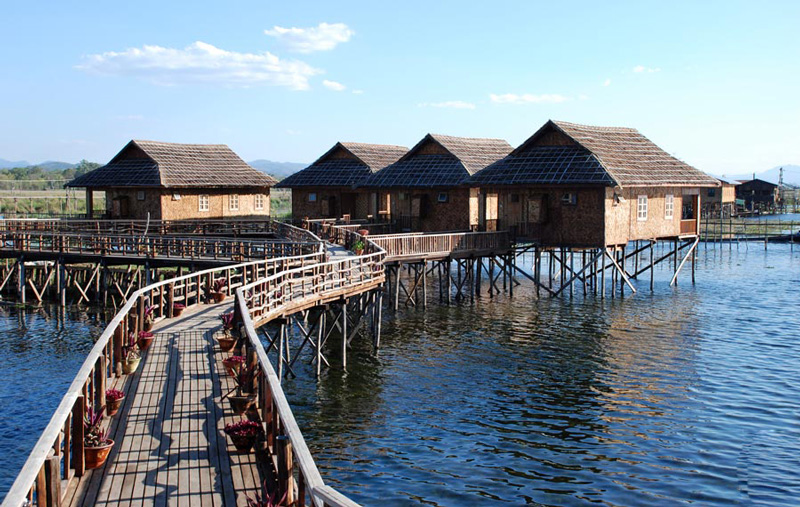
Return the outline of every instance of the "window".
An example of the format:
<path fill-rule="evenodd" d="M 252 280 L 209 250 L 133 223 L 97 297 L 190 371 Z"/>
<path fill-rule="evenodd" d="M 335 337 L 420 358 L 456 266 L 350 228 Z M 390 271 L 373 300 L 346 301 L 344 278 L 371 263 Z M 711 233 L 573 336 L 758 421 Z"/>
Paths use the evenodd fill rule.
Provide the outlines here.
<path fill-rule="evenodd" d="M 564 193 L 562 196 L 561 200 L 562 204 L 567 205 L 576 205 L 577 203 L 577 195 L 574 193 Z"/>
<path fill-rule="evenodd" d="M 716 192 L 715 193 L 716 189 L 712 188 L 709 188 L 707 193 L 708 197 L 714 197 Z"/>
<path fill-rule="evenodd" d="M 264 204 L 265 198 L 264 194 L 256 194 L 255 197 L 255 202 L 254 206 L 256 210 L 263 210 L 264 208 Z"/>
<path fill-rule="evenodd" d="M 317 194 L 312 192 L 308 194 L 308 202 L 316 202 L 317 200 Z M 276 205 L 277 207 L 277 204 Z"/>
<path fill-rule="evenodd" d="M 447 192 L 440 192 L 438 195 L 437 201 L 440 203 L 447 203 L 449 199 L 448 194 Z"/>
<path fill-rule="evenodd" d="M 138 191 L 137 192 L 137 200 L 140 201 L 144 201 L 145 199 L 145 195 L 146 195 L 144 190 L 140 190 Z"/>
<path fill-rule="evenodd" d="M 674 198 L 673 194 L 667 194 L 665 197 L 665 219 L 672 220 L 674 215 Z"/>
<path fill-rule="evenodd" d="M 199 206 L 198 208 L 200 212 L 205 212 L 209 211 L 209 196 L 207 195 L 199 195 L 198 202 L 199 202 Z"/>
<path fill-rule="evenodd" d="M 239 195 L 237 194 L 233 194 L 229 195 L 229 210 L 234 211 L 238 211 L 239 209 Z"/>
<path fill-rule="evenodd" d="M 177 201 L 181 200 L 181 194 L 179 193 L 173 193 L 172 198 L 173 201 Z"/>
<path fill-rule="evenodd" d="M 646 221 L 648 213 L 648 199 L 647 195 L 639 195 L 637 201 L 637 221 Z"/>

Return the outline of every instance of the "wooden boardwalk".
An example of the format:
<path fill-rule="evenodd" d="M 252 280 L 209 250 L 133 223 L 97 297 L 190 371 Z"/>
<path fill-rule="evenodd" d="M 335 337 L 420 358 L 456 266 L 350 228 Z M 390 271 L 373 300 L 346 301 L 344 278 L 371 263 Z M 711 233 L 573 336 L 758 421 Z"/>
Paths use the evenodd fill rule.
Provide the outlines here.
<path fill-rule="evenodd" d="M 233 386 L 220 362 L 229 353 L 221 353 L 212 335 L 220 325 L 219 315 L 232 309 L 232 298 L 223 304 L 192 307 L 182 318 L 163 321 L 154 327 L 155 340 L 143 358 L 138 371 L 126 386 L 126 402 L 116 416 L 111 428 L 115 445 L 105 466 L 92 472 L 74 493 L 68 491 L 69 504 L 75 506 L 110 505 L 133 506 L 168 505 L 197 507 L 246 505 L 246 497 L 258 493 L 261 481 L 254 454 L 238 454 L 228 442 L 223 430 L 226 423 L 238 420 L 222 397 Z"/>

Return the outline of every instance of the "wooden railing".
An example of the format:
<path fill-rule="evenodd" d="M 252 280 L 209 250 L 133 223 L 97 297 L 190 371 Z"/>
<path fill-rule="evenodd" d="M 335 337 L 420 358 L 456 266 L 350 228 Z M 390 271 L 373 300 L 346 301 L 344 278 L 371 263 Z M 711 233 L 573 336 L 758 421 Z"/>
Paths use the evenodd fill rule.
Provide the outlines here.
<path fill-rule="evenodd" d="M 280 379 L 269 359 L 256 330 L 258 326 L 269 321 L 313 306 L 359 293 L 379 287 L 386 280 L 382 261 L 386 253 L 367 239 L 367 254 L 278 272 L 271 276 L 238 288 L 236 292 L 236 317 L 246 341 L 249 357 L 253 357 L 261 373 L 256 405 L 262 424 L 270 457 L 278 469 L 278 498 L 286 496 L 285 505 L 306 505 L 307 496 L 313 505 L 350 507 L 357 504 L 324 483 L 283 392 Z M 345 230 L 341 233 L 346 242 L 349 235 L 362 237 L 353 232 Z"/>
<path fill-rule="evenodd" d="M 206 235 L 233 236 L 275 233 L 279 223 L 272 221 L 267 217 L 254 219 L 173 220 L 169 221 L 151 220 L 60 219 L 10 219 L 0 220 L 0 231 L 28 231 L 66 233 L 81 233 L 133 235 L 162 235 L 166 234 L 183 235 Z"/>
<path fill-rule="evenodd" d="M 148 236 L 130 235 L 55 233 L 49 232 L 24 232 L 0 231 L 0 250 L 19 253 L 32 252 L 132 257 L 225 260 L 234 260 L 261 259 L 301 255 L 313 252 L 319 245 L 308 240 L 301 242 L 290 240 L 251 240 L 205 237 L 187 237 L 164 235 Z"/>
<path fill-rule="evenodd" d="M 345 245 L 347 236 L 346 232 L 354 233 L 360 230 L 364 230 L 368 231 L 369 235 L 375 235 L 379 233 L 388 233 L 395 230 L 394 223 L 364 223 L 338 224 L 335 219 L 315 219 L 303 221 L 303 226 L 312 231 L 321 238 L 334 243 L 343 245 L 349 248 L 351 245 Z"/>
<path fill-rule="evenodd" d="M 419 257 L 435 255 L 450 255 L 462 252 L 506 252 L 510 247 L 510 240 L 507 232 L 463 232 L 461 233 L 427 234 L 401 234 L 370 236 L 369 239 L 378 247 L 386 251 L 386 260 L 390 261 L 397 258 L 410 257 Z"/>
<path fill-rule="evenodd" d="M 69 488 L 72 481 L 79 481 L 85 472 L 83 443 L 84 433 L 83 419 L 89 408 L 99 408 L 105 405 L 105 389 L 123 382 L 120 365 L 123 350 L 130 333 L 135 337 L 142 328 L 147 307 L 152 307 L 152 314 L 155 320 L 174 316 L 176 302 L 189 307 L 202 303 L 213 280 L 222 277 L 229 281 L 226 290 L 230 295 L 234 289 L 250 285 L 252 280 L 268 278 L 276 273 L 301 269 L 309 264 L 320 263 L 325 259 L 325 249 L 320 241 L 316 252 L 305 255 L 249 262 L 201 271 L 152 284 L 136 291 L 110 322 L 89 353 L 29 456 L 2 504 L 15 507 L 26 505 L 59 506 L 63 495 Z M 307 241 L 318 239 L 308 231 L 295 228 L 293 233 Z"/>
<path fill-rule="evenodd" d="M 701 227 L 700 236 L 703 241 L 745 241 L 749 240 L 766 241 L 779 241 L 798 242 L 800 238 L 800 221 L 782 220 L 769 217 L 759 218 L 735 218 L 715 219 L 707 217 L 701 220 Z"/>

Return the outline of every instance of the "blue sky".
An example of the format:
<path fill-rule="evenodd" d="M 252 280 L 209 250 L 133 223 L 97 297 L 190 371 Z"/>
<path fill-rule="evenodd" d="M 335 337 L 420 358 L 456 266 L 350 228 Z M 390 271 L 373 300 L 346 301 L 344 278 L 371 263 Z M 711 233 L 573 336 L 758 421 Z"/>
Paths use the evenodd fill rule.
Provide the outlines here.
<path fill-rule="evenodd" d="M 673 154 L 703 170 L 718 174 L 745 173 L 800 161 L 800 1 L 540 2 L 529 1 L 279 2 L 233 0 L 229 2 L 161 2 L 12 2 L 3 6 L 4 43 L 0 48 L 2 111 L 0 159 L 108 161 L 129 139 L 228 144 L 244 159 L 311 162 L 338 140 L 413 145 L 428 132 L 475 137 L 498 137 L 518 146 L 549 118 L 588 124 L 634 127 Z"/>

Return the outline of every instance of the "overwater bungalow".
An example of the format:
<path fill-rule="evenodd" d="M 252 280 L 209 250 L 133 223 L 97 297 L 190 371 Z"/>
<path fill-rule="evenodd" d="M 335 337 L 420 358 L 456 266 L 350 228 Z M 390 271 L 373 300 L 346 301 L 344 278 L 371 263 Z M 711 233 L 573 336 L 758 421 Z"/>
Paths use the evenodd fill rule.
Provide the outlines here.
<path fill-rule="evenodd" d="M 745 210 L 752 211 L 770 212 L 778 209 L 780 198 L 779 186 L 773 183 L 756 178 L 751 180 L 740 182 L 735 188 L 736 198 L 744 201 Z"/>
<path fill-rule="evenodd" d="M 408 151 L 407 147 L 400 146 L 344 142 L 337 142 L 333 147 L 308 167 L 286 178 L 276 185 L 276 188 L 290 188 L 292 192 L 292 215 L 294 219 L 309 218 L 315 219 L 324 218 L 379 219 L 378 211 L 386 208 L 386 204 L 379 202 L 378 193 L 355 188 L 357 185 L 379 170 L 395 162 Z"/>
<path fill-rule="evenodd" d="M 476 229 L 478 222 L 478 190 L 462 185 L 469 177 L 490 164 L 508 155 L 512 148 L 506 141 L 499 139 L 471 138 L 456 137 L 436 134 L 427 134 L 423 139 L 397 161 L 369 177 L 359 186 L 377 193 L 382 207 L 379 212 L 398 224 L 402 229 L 426 232 Z"/>
<path fill-rule="evenodd" d="M 505 229 L 518 237 L 530 239 L 544 246 L 593 248 L 625 244 L 637 240 L 674 238 L 698 234 L 701 187 L 719 188 L 719 181 L 665 152 L 635 129 L 589 126 L 557 121 L 549 121 L 506 157 L 475 174 L 468 182 L 474 190 L 480 188 L 481 215 L 479 222 L 480 230 Z"/>
<path fill-rule="evenodd" d="M 701 192 L 701 207 L 704 213 L 712 217 L 728 218 L 734 213 L 735 209 L 736 191 L 735 193 L 736 183 L 720 178 L 717 178 L 720 183 L 720 188 L 708 188 Z"/>
<path fill-rule="evenodd" d="M 91 217 L 92 191 L 104 191 L 106 195 L 106 217 L 116 219 L 143 219 L 168 220 L 257 216 L 270 216 L 270 187 L 277 183 L 274 178 L 249 166 L 226 145 L 181 144 L 138 140 L 132 140 L 106 165 L 78 177 L 67 183 L 66 187 L 86 189 L 87 208 Z"/>

